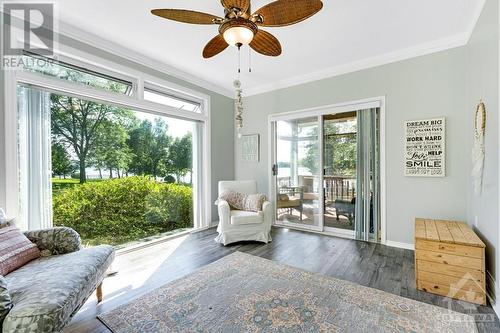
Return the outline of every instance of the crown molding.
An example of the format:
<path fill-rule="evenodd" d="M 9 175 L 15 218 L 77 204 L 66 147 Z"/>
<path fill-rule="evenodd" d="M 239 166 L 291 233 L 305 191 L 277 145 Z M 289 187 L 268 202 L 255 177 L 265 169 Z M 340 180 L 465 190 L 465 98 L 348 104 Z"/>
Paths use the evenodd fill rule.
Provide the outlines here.
<path fill-rule="evenodd" d="M 243 92 L 245 97 L 248 97 L 303 84 L 368 69 L 409 59 L 467 45 L 471 37 L 483 10 L 486 0 L 478 0 L 477 6 L 473 14 L 473 18 L 465 32 L 452 36 L 384 54 L 369 58 L 364 59 L 306 74 L 293 77 L 246 89 Z"/>
<path fill-rule="evenodd" d="M 422 44 L 408 48 L 345 64 L 328 68 L 318 71 L 294 77 L 251 88 L 244 89 L 244 96 L 248 97 L 286 88 L 316 81 L 346 74 L 376 67 L 430 54 L 466 45 L 469 37 L 468 33 L 461 34 L 427 43 Z"/>
<path fill-rule="evenodd" d="M 477 6 L 474 12 L 473 13 L 472 19 L 468 28 L 466 32 L 467 36 L 467 44 L 468 44 L 476 27 L 484 8 L 485 4 L 486 4 L 486 0 L 478 0 L 477 2 Z"/>
<path fill-rule="evenodd" d="M 82 30 L 59 20 L 59 29 L 58 34 L 92 46 L 116 56 L 150 68 L 167 75 L 171 76 L 202 88 L 219 94 L 234 99 L 234 92 L 211 82 L 189 73 L 178 69 L 173 66 L 154 59 L 123 46 L 116 43 Z"/>

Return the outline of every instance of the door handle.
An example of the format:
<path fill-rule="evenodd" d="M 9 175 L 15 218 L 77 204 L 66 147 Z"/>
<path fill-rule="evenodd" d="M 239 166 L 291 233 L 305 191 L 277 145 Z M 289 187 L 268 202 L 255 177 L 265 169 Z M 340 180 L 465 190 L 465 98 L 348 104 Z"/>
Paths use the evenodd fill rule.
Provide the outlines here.
<path fill-rule="evenodd" d="M 272 167 L 272 172 L 273 176 L 277 176 L 278 174 L 278 168 L 277 164 L 274 164 Z"/>

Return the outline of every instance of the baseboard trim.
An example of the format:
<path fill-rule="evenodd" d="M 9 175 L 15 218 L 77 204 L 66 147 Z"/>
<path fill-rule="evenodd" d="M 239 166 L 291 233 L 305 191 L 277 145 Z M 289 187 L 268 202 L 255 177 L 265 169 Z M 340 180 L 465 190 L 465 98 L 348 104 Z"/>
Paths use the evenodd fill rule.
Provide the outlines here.
<path fill-rule="evenodd" d="M 394 247 L 399 248 L 411 250 L 414 250 L 415 248 L 414 244 L 398 242 L 387 240 L 385 243 L 386 246 Z"/>
<path fill-rule="evenodd" d="M 342 233 L 338 233 L 330 231 L 323 231 L 304 228 L 301 228 L 300 225 L 296 226 L 283 225 L 274 223 L 273 222 L 272 227 L 288 229 L 305 232 L 318 234 L 327 236 L 331 237 L 335 237 L 349 239 L 356 240 L 353 236 Z"/>
<path fill-rule="evenodd" d="M 213 221 L 209 226 L 201 227 L 202 228 L 197 228 L 192 230 L 191 233 L 196 233 L 208 230 L 214 228 L 216 228 L 218 226 L 218 222 L 215 223 L 215 225 Z"/>

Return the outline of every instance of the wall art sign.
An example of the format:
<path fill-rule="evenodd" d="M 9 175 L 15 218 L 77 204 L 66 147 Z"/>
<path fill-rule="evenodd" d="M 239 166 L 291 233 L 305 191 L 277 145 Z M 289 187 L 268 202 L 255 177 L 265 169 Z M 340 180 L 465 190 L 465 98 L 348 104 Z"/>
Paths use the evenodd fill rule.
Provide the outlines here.
<path fill-rule="evenodd" d="M 445 118 L 434 118 L 436 119 L 417 120 L 405 122 L 406 139 L 405 152 L 405 176 L 424 177 L 445 177 Z"/>
<path fill-rule="evenodd" d="M 259 134 L 254 134 L 252 135 L 242 135 L 241 140 L 241 144 L 242 160 L 246 162 L 259 162 Z"/>

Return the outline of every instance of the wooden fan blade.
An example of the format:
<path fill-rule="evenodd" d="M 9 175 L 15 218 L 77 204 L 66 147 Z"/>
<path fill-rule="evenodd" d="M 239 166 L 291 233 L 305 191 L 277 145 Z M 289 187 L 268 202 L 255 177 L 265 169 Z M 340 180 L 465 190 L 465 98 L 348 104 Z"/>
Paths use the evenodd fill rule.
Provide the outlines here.
<path fill-rule="evenodd" d="M 318 0 L 278 0 L 267 5 L 256 11 L 254 15 L 259 15 L 263 18 L 263 22 L 257 22 L 258 25 L 272 27 L 285 26 L 297 23 L 311 17 L 322 9 L 323 5 L 322 1 Z"/>
<path fill-rule="evenodd" d="M 250 47 L 257 52 L 267 56 L 279 56 L 282 52 L 281 44 L 276 37 L 269 33 L 263 30 L 259 30 L 250 44 Z"/>
<path fill-rule="evenodd" d="M 248 0 L 221 0 L 222 5 L 227 9 L 237 8 L 241 10 L 243 13 L 247 12 L 250 6 L 250 1 Z"/>
<path fill-rule="evenodd" d="M 203 51 L 203 57 L 206 58 L 210 58 L 218 54 L 224 50 L 229 46 L 225 40 L 224 40 L 223 36 L 219 34 L 210 41 L 205 47 Z"/>
<path fill-rule="evenodd" d="M 157 16 L 171 20 L 177 21 L 185 23 L 196 24 L 216 24 L 218 20 L 221 20 L 221 18 L 210 14 L 199 12 L 187 10 L 175 9 L 154 9 L 150 12 Z"/>

